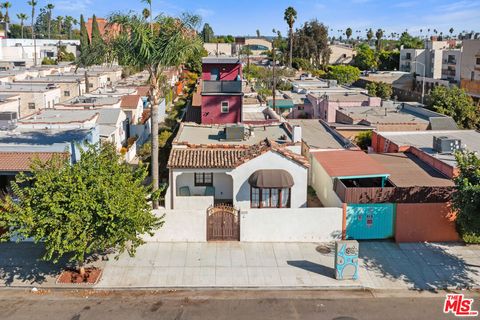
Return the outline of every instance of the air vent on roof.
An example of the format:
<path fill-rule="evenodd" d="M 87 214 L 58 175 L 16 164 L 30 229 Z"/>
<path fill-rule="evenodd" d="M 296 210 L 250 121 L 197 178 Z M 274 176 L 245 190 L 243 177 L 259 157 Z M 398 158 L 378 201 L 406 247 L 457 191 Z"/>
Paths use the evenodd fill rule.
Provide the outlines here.
<path fill-rule="evenodd" d="M 0 130 L 11 130 L 15 128 L 16 127 L 17 119 L 17 113 L 15 112 L 0 112 Z"/>
<path fill-rule="evenodd" d="M 239 124 L 230 124 L 232 125 L 227 125 L 225 128 L 225 134 L 226 140 L 231 141 L 241 141 L 245 139 L 245 128 L 243 125 Z"/>
<path fill-rule="evenodd" d="M 437 152 L 441 154 L 451 154 L 461 149 L 461 140 L 459 139 L 449 137 L 445 136 L 434 136 L 433 139 L 433 149 Z"/>

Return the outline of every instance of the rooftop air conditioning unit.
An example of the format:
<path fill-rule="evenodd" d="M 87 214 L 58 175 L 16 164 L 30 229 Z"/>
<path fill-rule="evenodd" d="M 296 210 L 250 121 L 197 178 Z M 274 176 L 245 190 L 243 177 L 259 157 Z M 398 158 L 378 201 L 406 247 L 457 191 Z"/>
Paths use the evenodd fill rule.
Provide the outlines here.
<path fill-rule="evenodd" d="M 11 130 L 15 128 L 16 127 L 17 119 L 17 113 L 15 112 L 0 112 L 0 130 Z"/>
<path fill-rule="evenodd" d="M 442 154 L 451 154 L 461 149 L 461 140 L 459 139 L 449 137 L 445 136 L 434 136 L 433 139 L 433 148 L 437 153 Z"/>
<path fill-rule="evenodd" d="M 231 141 L 241 141 L 245 139 L 245 128 L 243 125 L 237 124 L 230 124 L 232 125 L 227 125 L 225 128 L 225 134 L 226 140 Z"/>

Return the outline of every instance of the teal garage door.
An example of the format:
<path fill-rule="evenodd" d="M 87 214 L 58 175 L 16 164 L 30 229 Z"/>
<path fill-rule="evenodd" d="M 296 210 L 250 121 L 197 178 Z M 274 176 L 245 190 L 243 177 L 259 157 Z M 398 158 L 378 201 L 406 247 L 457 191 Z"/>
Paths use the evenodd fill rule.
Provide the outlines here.
<path fill-rule="evenodd" d="M 347 239 L 354 239 L 358 240 L 367 239 L 383 239 L 392 238 L 394 234 L 395 208 L 394 204 L 350 204 L 347 206 L 346 219 L 346 235 Z"/>

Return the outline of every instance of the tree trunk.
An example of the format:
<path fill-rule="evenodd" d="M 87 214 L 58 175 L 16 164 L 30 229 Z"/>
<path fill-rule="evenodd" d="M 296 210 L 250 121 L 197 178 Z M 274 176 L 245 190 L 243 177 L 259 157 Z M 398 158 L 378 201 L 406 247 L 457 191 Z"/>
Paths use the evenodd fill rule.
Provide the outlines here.
<path fill-rule="evenodd" d="M 158 123 L 159 117 L 159 112 L 158 105 L 159 103 L 157 77 L 152 75 L 151 78 L 150 90 L 151 112 L 151 165 L 152 187 L 152 191 L 155 192 L 159 189 L 159 144 L 158 135 L 159 127 Z M 153 209 L 157 209 L 159 205 L 158 199 L 153 199 L 152 203 Z"/>
<path fill-rule="evenodd" d="M 49 13 L 48 24 L 48 38 L 51 39 L 51 13 Z"/>
<path fill-rule="evenodd" d="M 86 69 L 84 74 L 85 80 L 85 93 L 89 93 L 89 83 L 87 71 Z"/>
<path fill-rule="evenodd" d="M 290 42 L 289 59 L 289 67 L 292 68 L 292 64 L 293 50 L 293 28 L 290 28 Z"/>

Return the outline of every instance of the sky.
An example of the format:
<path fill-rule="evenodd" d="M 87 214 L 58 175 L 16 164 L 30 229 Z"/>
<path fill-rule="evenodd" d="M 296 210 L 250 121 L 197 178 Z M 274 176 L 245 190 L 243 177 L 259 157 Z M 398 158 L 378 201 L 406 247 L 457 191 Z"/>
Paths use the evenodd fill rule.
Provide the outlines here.
<path fill-rule="evenodd" d="M 154 14 L 164 13 L 171 15 L 177 15 L 183 12 L 195 13 L 202 17 L 202 24 L 206 22 L 210 24 L 217 35 L 255 35 L 257 28 L 262 35 L 272 35 L 272 28 L 279 30 L 286 36 L 287 26 L 283 19 L 284 9 L 292 5 L 298 13 L 296 27 L 312 19 L 317 19 L 329 27 L 331 36 L 339 36 L 338 31 L 351 27 L 354 31 L 353 37 L 356 37 L 355 30 L 361 30 L 360 35 L 365 36 L 365 28 L 382 29 L 387 33 L 408 31 L 413 34 L 419 34 L 420 29 L 436 29 L 446 34 L 452 26 L 455 34 L 464 30 L 480 32 L 480 0 L 318 0 L 236 0 L 152 0 Z M 38 7 L 42 7 L 51 2 L 55 7 L 53 15 L 69 15 L 79 18 L 80 14 L 88 16 L 95 14 L 99 17 L 106 17 L 114 11 L 141 11 L 146 5 L 139 0 L 38 0 Z M 13 5 L 9 13 L 15 22 L 17 13 L 21 12 L 29 15 L 31 10 L 26 0 L 9 0 Z"/>

